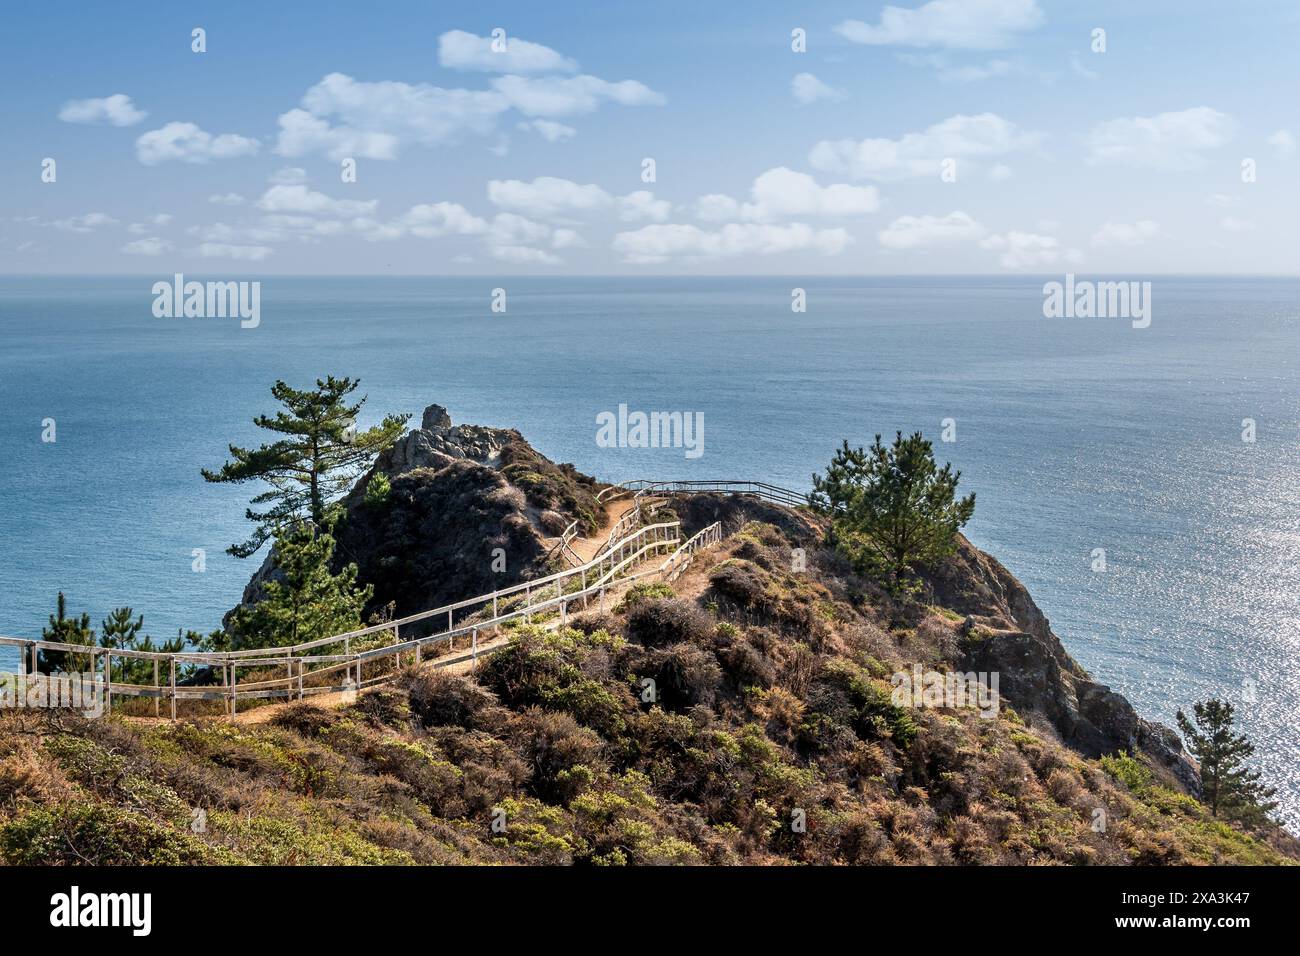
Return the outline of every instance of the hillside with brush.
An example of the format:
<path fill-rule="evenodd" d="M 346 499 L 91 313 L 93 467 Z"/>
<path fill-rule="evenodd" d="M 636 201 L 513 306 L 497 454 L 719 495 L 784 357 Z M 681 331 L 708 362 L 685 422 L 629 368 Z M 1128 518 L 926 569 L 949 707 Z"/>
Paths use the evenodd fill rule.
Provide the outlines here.
<path fill-rule="evenodd" d="M 703 498 L 680 509 L 690 521 L 720 515 L 733 532 L 675 583 L 635 585 L 615 608 L 575 615 L 569 627 L 519 626 L 506 649 L 481 661 L 475 674 L 409 666 L 392 682 L 341 706 L 295 703 L 270 707 L 232 722 L 218 718 L 169 721 L 124 717 L 90 721 L 61 712 L 9 712 L 0 719 L 0 854 L 7 863 L 372 864 L 522 863 L 571 864 L 1082 864 L 1285 863 L 1297 858 L 1295 841 L 1271 825 L 1252 830 L 1213 818 L 1180 779 L 1183 755 L 1136 718 L 1113 726 L 1094 723 L 1076 698 L 1086 678 L 1061 650 L 1034 662 L 1022 655 L 1048 640 L 1021 627 L 1016 613 L 1042 617 L 996 562 L 967 545 L 934 578 L 947 603 L 901 608 L 819 542 L 821 530 L 809 515 L 740 500 Z M 887 676 L 916 664 L 950 670 L 970 655 L 988 656 L 1002 641 L 1035 670 L 1010 680 L 1012 696 L 991 719 L 972 711 L 896 707 Z M 794 548 L 805 548 L 807 570 L 792 572 Z M 1127 731 L 1132 747 L 1106 749 Z"/>

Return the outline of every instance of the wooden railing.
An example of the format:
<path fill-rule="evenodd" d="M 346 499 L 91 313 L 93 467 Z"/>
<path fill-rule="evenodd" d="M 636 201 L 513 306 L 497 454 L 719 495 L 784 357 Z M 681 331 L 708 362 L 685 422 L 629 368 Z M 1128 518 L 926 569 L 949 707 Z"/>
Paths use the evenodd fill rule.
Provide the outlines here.
<path fill-rule="evenodd" d="M 652 494 L 668 496 L 673 494 L 718 493 L 751 496 L 790 507 L 800 507 L 808 504 L 808 496 L 792 490 L 762 482 L 738 480 L 686 481 L 662 481 L 641 479 L 623 482 L 603 489 L 597 496 L 598 501 L 614 500 L 628 494 L 638 497 Z"/>
<path fill-rule="evenodd" d="M 35 673 L 40 651 L 63 651 L 85 658 L 97 683 L 102 672 L 108 711 L 114 697 L 153 698 L 157 715 L 160 701 L 169 700 L 171 717 L 175 719 L 179 700 L 224 701 L 226 712 L 234 716 L 242 699 L 294 698 L 357 689 L 388 680 L 400 669 L 404 654 L 419 664 L 427 649 L 444 644 L 453 653 L 461 639 L 463 655 L 455 660 L 478 659 L 480 637 L 489 631 L 495 638 L 505 624 L 558 614 L 558 623 L 567 623 L 569 608 L 579 601 L 584 608 L 595 600 L 603 611 L 608 591 L 616 584 L 659 572 L 659 563 L 634 573 L 630 569 L 655 553 L 674 552 L 680 542 L 678 521 L 648 525 L 617 541 L 612 548 L 581 566 L 418 614 L 293 646 L 220 652 L 148 652 L 0 636 L 0 646 L 18 647 L 24 672 Z M 114 660 L 144 660 L 154 662 L 154 681 L 149 685 L 110 680 Z M 220 674 L 221 684 L 188 685 L 177 683 L 178 672 L 188 665 L 211 668 Z M 240 671 L 271 669 L 284 666 L 285 676 L 239 682 Z M 403 640 L 400 629 L 439 621 L 434 631 Z M 376 675 L 376 664 L 391 658 L 393 666 Z M 471 611 L 456 625 L 456 611 Z M 376 646 L 354 646 L 386 639 L 390 641 Z M 162 682 L 162 666 L 166 666 L 166 683 Z M 341 646 L 343 653 L 325 653 Z M 342 681 L 328 679 L 341 674 Z"/>
<path fill-rule="evenodd" d="M 559 537 L 557 545 L 551 550 L 550 555 L 558 553 L 571 562 L 571 566 L 577 567 L 583 562 L 571 546 L 571 542 L 577 538 L 581 519 L 575 519 L 566 527 Z"/>
<path fill-rule="evenodd" d="M 652 513 L 659 496 L 707 492 L 754 496 L 783 505 L 805 505 L 806 496 L 767 483 L 735 481 L 633 481 L 603 489 L 597 500 L 607 501 L 630 494 L 638 503 L 617 522 L 594 558 L 573 568 L 412 615 L 291 646 L 216 652 L 152 652 L 0 636 L 0 646 L 17 647 L 22 671 L 36 675 L 40 651 L 65 652 L 87 660 L 93 680 L 104 687 L 106 710 L 111 711 L 114 696 L 153 699 L 156 716 L 163 700 L 169 701 L 170 717 L 176 719 L 178 701 L 222 701 L 228 714 L 237 714 L 239 700 L 293 698 L 358 689 L 390 680 L 401 668 L 404 656 L 420 664 L 427 650 L 445 644 L 447 656 L 437 659 L 438 667 L 478 658 L 483 651 L 497 649 L 501 626 L 537 618 L 567 624 L 569 609 L 578 601 L 585 609 L 594 599 L 604 611 L 608 591 L 614 586 L 652 574 L 675 581 L 698 551 L 722 540 L 721 524 L 716 522 L 682 543 L 679 522 L 661 522 L 630 530 Z M 113 681 L 114 661 L 144 661 L 153 663 L 153 683 Z M 179 682 L 185 667 L 208 668 L 220 677 L 220 683 L 202 685 Z M 285 667 L 285 676 L 239 681 L 240 670 L 269 670 Z M 666 560 L 636 571 L 630 570 L 652 555 L 669 551 Z M 480 636 L 490 631 L 494 644 L 481 648 Z M 462 640 L 461 654 L 456 656 L 458 638 Z M 391 659 L 392 668 L 376 667 Z"/>
<path fill-rule="evenodd" d="M 715 522 L 694 535 L 680 546 L 659 568 L 662 580 L 669 582 L 675 581 L 687 567 L 695 553 L 713 544 L 719 543 L 722 538 L 721 522 Z"/>

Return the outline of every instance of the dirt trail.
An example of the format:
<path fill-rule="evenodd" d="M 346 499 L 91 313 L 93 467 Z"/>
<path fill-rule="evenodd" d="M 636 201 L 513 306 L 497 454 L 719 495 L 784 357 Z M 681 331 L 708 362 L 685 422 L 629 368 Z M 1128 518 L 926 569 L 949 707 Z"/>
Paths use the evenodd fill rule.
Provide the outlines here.
<path fill-rule="evenodd" d="M 583 563 L 587 562 L 593 559 L 604 544 L 611 530 L 615 524 L 636 507 L 636 503 L 632 498 L 613 501 L 608 507 L 608 519 L 603 527 L 594 535 L 590 537 L 575 539 L 571 541 L 569 547 Z"/>

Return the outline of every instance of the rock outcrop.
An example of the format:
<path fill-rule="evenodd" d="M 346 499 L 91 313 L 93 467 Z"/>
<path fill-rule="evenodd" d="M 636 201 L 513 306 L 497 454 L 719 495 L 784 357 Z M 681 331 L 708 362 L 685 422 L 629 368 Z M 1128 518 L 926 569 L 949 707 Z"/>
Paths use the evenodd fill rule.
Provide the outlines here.
<path fill-rule="evenodd" d="M 1126 698 L 1097 682 L 1070 656 L 1025 587 L 1002 564 L 961 537 L 956 555 L 928 575 L 936 604 L 965 615 L 958 665 L 964 671 L 999 672 L 1001 694 L 1022 714 L 1044 718 L 1067 746 L 1093 758 L 1118 751 L 1145 752 L 1192 793 L 1199 792 L 1199 773 L 1174 730 L 1140 717 Z"/>
<path fill-rule="evenodd" d="M 453 425 L 446 408 L 437 404 L 426 407 L 419 428 L 412 429 L 381 455 L 344 500 L 344 516 L 337 529 L 336 564 L 356 563 L 359 583 L 374 586 L 374 598 L 366 610 L 367 619 L 380 609 L 402 617 L 550 573 L 553 569 L 551 538 L 576 519 L 591 533 L 603 524 L 604 508 L 594 498 L 601 485 L 567 464 L 555 464 L 535 450 L 517 430 L 473 425 Z M 260 601 L 264 583 L 277 573 L 269 554 L 244 590 L 241 603 Z M 366 488 L 376 474 L 386 475 L 392 488 L 383 502 L 367 501 Z"/>
<path fill-rule="evenodd" d="M 501 454 L 512 443 L 526 443 L 518 431 L 473 425 L 453 426 L 450 416 L 443 406 L 432 404 L 425 409 L 420 428 L 411 430 L 377 460 L 376 469 L 392 476 L 420 468 L 440 469 L 457 460 L 468 460 L 496 470 L 502 466 Z"/>

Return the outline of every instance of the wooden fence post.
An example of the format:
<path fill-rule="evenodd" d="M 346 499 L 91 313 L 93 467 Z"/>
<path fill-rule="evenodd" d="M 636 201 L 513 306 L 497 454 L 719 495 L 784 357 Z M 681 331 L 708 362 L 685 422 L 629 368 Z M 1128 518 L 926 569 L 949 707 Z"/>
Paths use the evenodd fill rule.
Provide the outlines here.
<path fill-rule="evenodd" d="M 158 659 L 154 657 L 153 666 L 154 676 L 153 680 L 154 688 L 157 694 L 154 699 L 154 716 L 158 718 L 160 711 L 161 687 L 160 683 L 159 664 Z"/>
<path fill-rule="evenodd" d="M 169 657 L 170 671 L 170 677 L 171 699 L 170 705 L 172 722 L 176 720 L 177 712 L 176 685 L 176 662 L 174 657 Z"/>
<path fill-rule="evenodd" d="M 111 676 L 112 660 L 111 651 L 106 650 L 104 654 L 104 664 L 102 669 L 104 674 L 105 680 L 106 713 L 112 714 L 112 695 Z M 94 663 L 92 658 L 92 676 L 94 669 Z"/>
<path fill-rule="evenodd" d="M 476 626 L 472 631 L 471 641 L 472 661 L 472 668 L 475 672 L 477 669 L 477 638 L 478 630 Z"/>
<path fill-rule="evenodd" d="M 230 694 L 230 714 L 232 718 L 237 714 L 237 667 L 233 661 L 230 665 L 230 682 L 229 686 Z"/>

